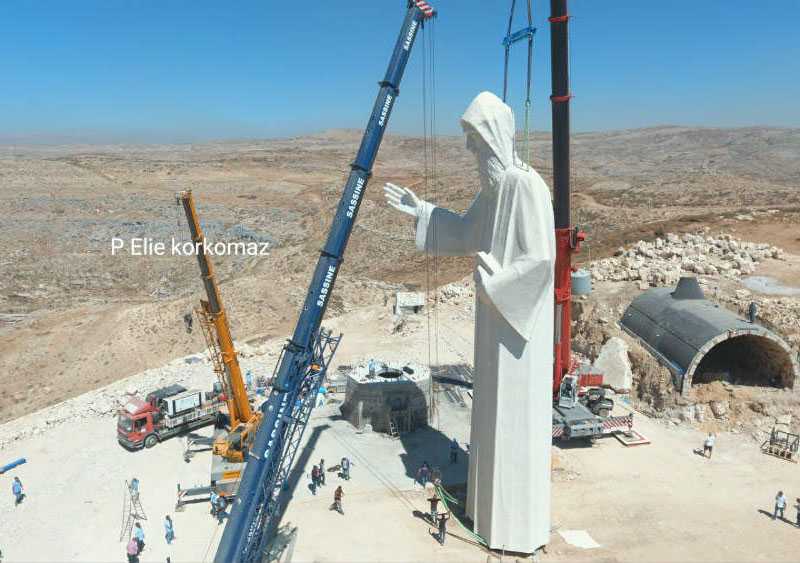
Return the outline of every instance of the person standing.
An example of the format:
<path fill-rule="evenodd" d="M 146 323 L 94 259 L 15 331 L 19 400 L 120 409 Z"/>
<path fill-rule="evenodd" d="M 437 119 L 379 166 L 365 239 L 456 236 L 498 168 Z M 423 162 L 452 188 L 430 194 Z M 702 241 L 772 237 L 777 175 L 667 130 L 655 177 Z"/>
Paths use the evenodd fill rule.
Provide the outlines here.
<path fill-rule="evenodd" d="M 430 512 L 431 522 L 435 524 L 437 523 L 438 510 L 438 504 L 440 500 L 438 496 L 435 494 L 428 499 L 430 503 Z"/>
<path fill-rule="evenodd" d="M 211 505 L 211 513 L 212 517 L 217 518 L 218 504 L 219 495 L 214 491 L 212 490 L 210 494 L 209 500 Z"/>
<path fill-rule="evenodd" d="M 430 468 L 427 461 L 424 461 L 422 465 L 419 469 L 417 473 L 417 479 L 420 484 L 424 487 L 429 479 Z"/>
<path fill-rule="evenodd" d="M 345 481 L 350 479 L 350 460 L 346 457 L 342 457 L 341 462 L 342 477 Z"/>
<path fill-rule="evenodd" d="M 458 455 L 459 445 L 457 439 L 453 438 L 450 444 L 450 464 L 456 464 L 458 459 Z"/>
<path fill-rule="evenodd" d="M 15 498 L 15 506 L 19 505 L 22 501 L 25 496 L 24 489 L 20 479 L 15 476 L 12 485 L 12 492 Z"/>
<path fill-rule="evenodd" d="M 334 493 L 334 502 L 332 506 L 331 505 L 331 510 L 335 510 L 341 514 L 344 514 L 342 506 L 342 501 L 344 493 L 342 487 L 338 486 Z"/>
<path fill-rule="evenodd" d="M 129 486 L 131 497 L 134 501 L 138 500 L 139 496 L 139 487 L 140 483 L 138 478 L 134 477 L 130 482 Z"/>
<path fill-rule="evenodd" d="M 773 520 L 775 520 L 779 513 L 781 520 L 784 520 L 784 511 L 786 507 L 787 500 L 783 492 L 784 491 L 779 491 L 775 498 L 775 507 L 773 515 Z"/>
<path fill-rule="evenodd" d="M 796 525 L 799 529 L 800 527 L 800 498 L 796 498 L 796 502 L 795 506 L 796 512 Z"/>
<path fill-rule="evenodd" d="M 449 517 L 449 513 L 444 512 L 438 516 L 438 540 L 440 545 L 444 546 L 445 542 L 446 532 L 446 524 Z"/>
<path fill-rule="evenodd" d="M 703 448 L 704 457 L 710 459 L 712 455 L 715 442 L 715 436 L 713 433 L 709 432 L 707 437 L 704 442 L 704 450 Z"/>
<path fill-rule="evenodd" d="M 752 324 L 754 324 L 757 318 L 758 312 L 758 308 L 756 302 L 751 302 L 748 308 L 748 321 Z"/>
<path fill-rule="evenodd" d="M 172 545 L 171 544 L 175 537 L 173 521 L 169 515 L 166 515 L 164 520 L 165 538 L 168 545 Z"/>
<path fill-rule="evenodd" d="M 325 486 L 326 482 L 325 469 L 325 460 L 321 458 L 319 466 L 319 479 L 321 486 Z"/>
<path fill-rule="evenodd" d="M 315 464 L 312 469 L 311 475 L 312 481 L 312 492 L 315 496 L 317 489 L 319 486 L 319 467 Z"/>
<path fill-rule="evenodd" d="M 134 528 L 134 536 L 136 540 L 138 547 L 138 553 L 136 554 L 141 554 L 143 552 L 145 545 L 145 535 L 140 523 L 136 521 Z"/>
<path fill-rule="evenodd" d="M 138 556 L 139 552 L 138 543 L 135 537 L 133 535 L 129 541 L 126 548 L 126 552 L 129 563 L 139 563 L 139 559 Z"/>
<path fill-rule="evenodd" d="M 218 524 L 222 524 L 226 515 L 227 501 L 226 497 L 218 494 L 216 502 L 217 505 L 216 510 L 216 515 L 218 522 Z"/>

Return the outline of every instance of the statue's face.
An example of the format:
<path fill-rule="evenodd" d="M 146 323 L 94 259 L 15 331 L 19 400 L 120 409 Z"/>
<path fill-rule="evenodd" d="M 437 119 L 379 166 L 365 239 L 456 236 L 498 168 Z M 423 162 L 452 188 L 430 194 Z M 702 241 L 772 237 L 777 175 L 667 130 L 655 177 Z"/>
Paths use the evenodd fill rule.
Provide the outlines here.
<path fill-rule="evenodd" d="M 484 144 L 484 141 L 476 131 L 470 127 L 465 127 L 464 131 L 466 138 L 466 149 L 476 156 L 480 155 Z"/>

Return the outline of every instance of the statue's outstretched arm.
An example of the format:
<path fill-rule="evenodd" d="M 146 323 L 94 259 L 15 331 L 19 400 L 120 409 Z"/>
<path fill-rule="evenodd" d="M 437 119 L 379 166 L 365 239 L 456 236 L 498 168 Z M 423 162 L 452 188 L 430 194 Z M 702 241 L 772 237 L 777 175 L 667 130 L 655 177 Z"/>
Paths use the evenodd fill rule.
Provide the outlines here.
<path fill-rule="evenodd" d="M 387 204 L 401 212 L 416 217 L 416 243 L 418 250 L 441 256 L 460 256 L 474 254 L 478 249 L 478 226 L 482 207 L 480 196 L 475 200 L 469 210 L 463 214 L 458 214 L 421 199 L 410 189 L 387 183 L 384 188 L 384 194 Z"/>

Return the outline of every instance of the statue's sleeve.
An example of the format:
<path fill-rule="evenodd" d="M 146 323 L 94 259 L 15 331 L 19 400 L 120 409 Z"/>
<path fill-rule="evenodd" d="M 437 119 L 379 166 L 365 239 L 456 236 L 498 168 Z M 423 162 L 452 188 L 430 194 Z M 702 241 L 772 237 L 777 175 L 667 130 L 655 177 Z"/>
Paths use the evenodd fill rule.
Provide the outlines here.
<path fill-rule="evenodd" d="M 483 205 L 480 193 L 465 214 L 459 214 L 437 206 L 429 202 L 423 201 L 417 217 L 416 228 L 416 243 L 417 249 L 432 255 L 443 256 L 462 256 L 474 254 L 479 250 L 479 227 L 478 223 Z"/>
<path fill-rule="evenodd" d="M 513 194 L 511 214 L 509 219 L 506 245 L 512 245 L 513 260 L 500 271 L 489 277 L 485 290 L 486 295 L 500 314 L 522 338 L 529 342 L 544 302 L 553 299 L 552 289 L 555 254 L 552 208 L 547 188 L 542 180 L 529 174 L 520 173 L 507 175 L 509 193 Z"/>

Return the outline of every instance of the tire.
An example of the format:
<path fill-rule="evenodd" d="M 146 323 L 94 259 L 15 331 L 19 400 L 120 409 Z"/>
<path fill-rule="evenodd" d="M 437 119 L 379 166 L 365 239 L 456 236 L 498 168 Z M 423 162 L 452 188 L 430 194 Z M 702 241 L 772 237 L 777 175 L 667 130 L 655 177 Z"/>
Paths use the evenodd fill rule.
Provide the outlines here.
<path fill-rule="evenodd" d="M 154 434 L 150 434 L 145 438 L 144 443 L 145 448 L 151 448 L 155 446 L 158 442 L 158 437 Z"/>
<path fill-rule="evenodd" d="M 610 412 L 611 411 L 607 408 L 601 408 L 597 413 L 599 416 L 604 418 L 609 416 Z"/>

